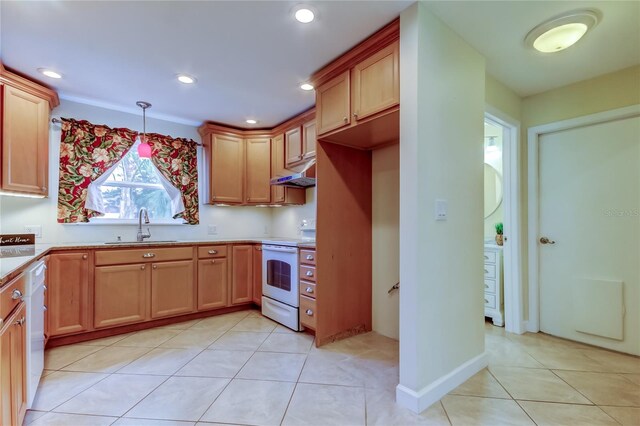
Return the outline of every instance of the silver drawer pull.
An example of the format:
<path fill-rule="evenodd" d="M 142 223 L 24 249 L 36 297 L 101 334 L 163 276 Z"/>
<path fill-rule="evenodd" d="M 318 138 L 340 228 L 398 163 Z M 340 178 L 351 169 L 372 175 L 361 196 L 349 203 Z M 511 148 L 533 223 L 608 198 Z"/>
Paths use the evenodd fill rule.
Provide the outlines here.
<path fill-rule="evenodd" d="M 305 291 L 308 293 L 313 293 L 313 288 L 311 287 L 307 287 Z"/>
<path fill-rule="evenodd" d="M 487 304 L 490 302 L 486 299 L 484 299 L 486 305 Z"/>
<path fill-rule="evenodd" d="M 310 309 L 308 309 L 305 311 L 306 315 L 311 316 L 313 316 L 313 311 Z"/>
<path fill-rule="evenodd" d="M 151 258 L 155 257 L 155 254 L 153 253 L 146 253 L 141 257 L 146 258 Z"/>
<path fill-rule="evenodd" d="M 489 257 L 485 255 L 484 256 L 484 257 L 487 261 L 489 258 Z"/>
<path fill-rule="evenodd" d="M 313 276 L 313 272 L 309 271 L 307 271 L 306 274 L 306 276 L 311 277 Z"/>
<path fill-rule="evenodd" d="M 43 305 L 43 310 L 46 311 L 48 310 L 48 307 L 45 305 Z"/>
<path fill-rule="evenodd" d="M 310 255 L 310 254 L 306 256 L 307 261 L 308 260 L 312 260 L 314 259 L 313 255 Z"/>
<path fill-rule="evenodd" d="M 21 326 L 25 323 L 25 319 L 23 316 L 22 318 L 16 321 L 15 324 Z"/>
<path fill-rule="evenodd" d="M 143 264 L 140 268 L 141 270 L 145 270 L 145 266 Z"/>
<path fill-rule="evenodd" d="M 12 300 L 16 300 L 18 299 L 23 300 L 23 296 L 22 292 L 18 289 L 14 289 L 11 296 Z"/>
<path fill-rule="evenodd" d="M 47 291 L 47 286 L 45 285 L 43 285 L 43 290 L 46 291 Z"/>
<path fill-rule="evenodd" d="M 211 260 L 211 263 L 214 264 L 215 264 L 215 260 Z"/>
<path fill-rule="evenodd" d="M 216 250 L 210 250 L 209 249 L 208 254 L 213 255 L 217 254 L 219 252 Z"/>

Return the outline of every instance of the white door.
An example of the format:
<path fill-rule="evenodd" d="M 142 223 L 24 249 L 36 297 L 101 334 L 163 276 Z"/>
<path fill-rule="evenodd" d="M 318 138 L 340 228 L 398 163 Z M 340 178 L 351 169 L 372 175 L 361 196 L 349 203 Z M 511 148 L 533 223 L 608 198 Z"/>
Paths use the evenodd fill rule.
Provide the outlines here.
<path fill-rule="evenodd" d="M 640 117 L 635 117 L 574 128 L 542 135 L 538 139 L 539 225 L 538 246 L 539 251 L 540 331 L 558 336 L 624 352 L 640 355 Z"/>

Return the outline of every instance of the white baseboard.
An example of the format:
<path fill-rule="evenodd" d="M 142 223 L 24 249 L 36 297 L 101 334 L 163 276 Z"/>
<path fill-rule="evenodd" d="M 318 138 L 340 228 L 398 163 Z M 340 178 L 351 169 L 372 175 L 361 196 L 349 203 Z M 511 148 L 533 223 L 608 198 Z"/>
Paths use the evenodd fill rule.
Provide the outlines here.
<path fill-rule="evenodd" d="M 525 330 L 528 332 L 533 333 L 537 333 L 540 331 L 536 326 L 535 328 L 535 324 L 528 321 L 524 321 Z"/>
<path fill-rule="evenodd" d="M 466 381 L 471 377 L 488 365 L 488 358 L 486 352 L 483 353 L 469 360 L 452 371 L 416 392 L 400 384 L 396 388 L 396 403 L 417 413 L 420 413 L 439 400 L 448 393 Z"/>

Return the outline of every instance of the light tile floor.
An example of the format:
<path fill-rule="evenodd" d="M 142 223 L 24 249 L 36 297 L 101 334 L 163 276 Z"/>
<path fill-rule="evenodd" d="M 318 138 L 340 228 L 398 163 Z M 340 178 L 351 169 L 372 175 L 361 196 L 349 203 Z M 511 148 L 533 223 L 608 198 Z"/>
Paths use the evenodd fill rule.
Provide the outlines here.
<path fill-rule="evenodd" d="M 421 424 L 444 425 L 640 425 L 640 359 L 595 348 L 541 334 L 513 335 L 486 323 L 485 333 L 490 365 L 419 416 L 394 404 L 395 386 L 398 381 L 398 342 L 374 333 L 360 335 L 316 349 L 311 335 L 291 331 L 263 317 L 256 311 L 244 311 L 52 349 L 46 352 L 45 371 L 32 409 L 28 412 L 25 425 L 123 425 L 127 426 L 217 424 L 268 425 L 406 425 Z"/>

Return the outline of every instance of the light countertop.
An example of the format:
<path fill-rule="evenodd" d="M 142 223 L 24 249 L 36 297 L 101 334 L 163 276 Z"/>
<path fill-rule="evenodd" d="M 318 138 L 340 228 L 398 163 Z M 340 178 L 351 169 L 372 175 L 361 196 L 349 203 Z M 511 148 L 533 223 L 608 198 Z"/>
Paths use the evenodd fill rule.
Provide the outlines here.
<path fill-rule="evenodd" d="M 105 244 L 105 242 L 78 242 L 46 243 L 36 244 L 32 246 L 13 246 L 3 247 L 0 257 L 0 287 L 31 263 L 53 250 L 110 249 L 156 246 L 174 246 L 241 243 L 260 244 L 258 243 L 294 246 L 304 248 L 315 248 L 315 241 L 306 239 L 274 238 L 228 238 L 197 240 L 179 240 L 167 242 L 157 241 L 146 241 L 142 243 L 133 242 L 129 243 L 125 242 L 117 244 Z"/>

